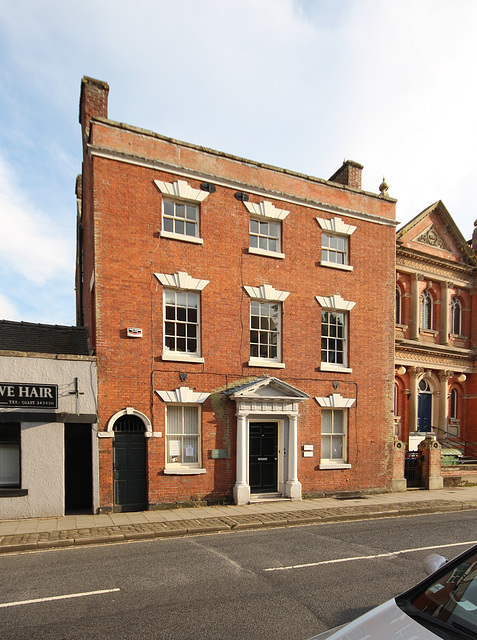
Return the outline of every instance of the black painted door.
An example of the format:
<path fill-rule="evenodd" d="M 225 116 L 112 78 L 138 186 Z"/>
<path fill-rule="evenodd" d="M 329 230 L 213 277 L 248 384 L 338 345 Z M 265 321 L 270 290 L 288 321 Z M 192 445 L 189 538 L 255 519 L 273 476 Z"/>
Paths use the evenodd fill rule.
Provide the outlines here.
<path fill-rule="evenodd" d="M 278 426 L 276 422 L 251 422 L 249 426 L 249 480 L 252 493 L 256 493 L 277 492 L 277 460 L 278 456 L 277 445 L 277 438 Z"/>
<path fill-rule="evenodd" d="M 138 511 L 146 509 L 146 443 L 144 432 L 131 432 L 124 431 L 115 433 L 113 449 L 114 511 Z"/>

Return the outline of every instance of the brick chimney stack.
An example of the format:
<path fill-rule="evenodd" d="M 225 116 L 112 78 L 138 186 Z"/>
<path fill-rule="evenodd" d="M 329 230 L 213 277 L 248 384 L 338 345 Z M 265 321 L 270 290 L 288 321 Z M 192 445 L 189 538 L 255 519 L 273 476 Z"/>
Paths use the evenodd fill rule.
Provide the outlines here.
<path fill-rule="evenodd" d="M 342 184 L 356 189 L 361 190 L 362 186 L 362 175 L 363 165 L 353 161 L 348 160 L 343 162 L 343 165 L 328 179 L 330 181 Z"/>
<path fill-rule="evenodd" d="M 86 136 L 89 134 L 90 122 L 93 117 L 108 117 L 108 103 L 109 85 L 105 82 L 84 76 L 81 82 L 81 90 L 80 101 L 79 120 L 83 132 Z"/>

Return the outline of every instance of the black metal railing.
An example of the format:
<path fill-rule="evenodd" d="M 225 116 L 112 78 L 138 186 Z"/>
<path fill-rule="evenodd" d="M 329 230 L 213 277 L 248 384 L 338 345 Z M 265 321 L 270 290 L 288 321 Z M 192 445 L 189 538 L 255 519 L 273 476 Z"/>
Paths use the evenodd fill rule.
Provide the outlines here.
<path fill-rule="evenodd" d="M 405 460 L 404 475 L 407 482 L 407 487 L 420 487 L 422 483 L 422 456 L 420 451 L 407 451 L 406 453 Z"/>
<path fill-rule="evenodd" d="M 455 436 L 451 436 L 445 431 L 439 428 L 433 427 L 433 430 L 436 434 L 438 440 L 444 449 L 455 449 L 461 452 L 462 456 L 462 462 L 465 462 L 465 459 L 477 460 L 477 443 L 468 441 L 464 439 Z"/>

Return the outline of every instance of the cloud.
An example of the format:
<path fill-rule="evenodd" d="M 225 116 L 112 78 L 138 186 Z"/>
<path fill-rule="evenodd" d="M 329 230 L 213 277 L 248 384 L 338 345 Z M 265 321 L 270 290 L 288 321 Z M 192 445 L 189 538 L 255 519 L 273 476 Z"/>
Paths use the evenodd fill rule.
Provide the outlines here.
<path fill-rule="evenodd" d="M 323 178 L 331 176 L 345 158 L 364 163 L 363 188 L 376 193 L 385 174 L 392 197 L 398 198 L 397 218 L 404 223 L 441 198 L 467 239 L 472 233 L 472 187 L 474 179 L 477 129 L 474 125 L 475 85 L 470 74 L 477 52 L 474 26 L 477 22 L 476 0 L 401 0 L 392 3 L 381 0 L 242 0 L 233 2 L 221 0 L 84 0 L 80 4 L 61 1 L 1 0 L 2 18 L 0 25 L 0 118 L 5 125 L 0 129 L 0 227 L 2 235 L 0 274 L 17 283 L 17 292 L 2 281 L 2 295 L 21 310 L 20 292 L 31 298 L 31 285 L 42 288 L 43 304 L 53 321 L 66 305 L 74 317 L 72 297 L 65 302 L 65 289 L 74 287 L 74 180 L 81 167 L 81 135 L 77 117 L 80 80 L 84 74 L 109 82 L 109 117 L 186 141 Z"/>
<path fill-rule="evenodd" d="M 15 306 L 7 297 L 0 293 L 0 319 L 7 319 L 17 321 L 25 320 L 21 313 Z"/>
<path fill-rule="evenodd" d="M 375 191 L 384 173 L 390 186 L 390 195 L 398 199 L 397 211 L 399 220 L 406 222 L 435 201 L 442 199 L 466 238 L 472 234 L 471 217 L 464 202 L 469 199 L 471 176 L 475 169 L 474 150 L 477 144 L 477 130 L 474 124 L 475 84 L 469 81 L 466 65 L 477 58 L 477 41 L 473 30 L 477 20 L 477 3 L 465 0 L 449 3 L 438 0 L 402 1 L 390 3 L 363 0 L 353 4 L 345 20 L 355 26 L 349 33 L 349 46 L 353 51 L 347 81 L 349 113 L 340 141 L 343 146 L 348 145 L 348 154 L 365 165 L 364 187 Z"/>
<path fill-rule="evenodd" d="M 68 244 L 58 233 L 57 229 L 44 213 L 36 209 L 27 199 L 18 186 L 14 175 L 4 159 L 0 155 L 0 226 L 2 238 L 0 253 L 2 264 L 2 269 L 8 269 L 19 274 L 28 281 L 42 286 L 49 280 L 64 276 L 65 272 L 71 275 L 72 258 Z"/>

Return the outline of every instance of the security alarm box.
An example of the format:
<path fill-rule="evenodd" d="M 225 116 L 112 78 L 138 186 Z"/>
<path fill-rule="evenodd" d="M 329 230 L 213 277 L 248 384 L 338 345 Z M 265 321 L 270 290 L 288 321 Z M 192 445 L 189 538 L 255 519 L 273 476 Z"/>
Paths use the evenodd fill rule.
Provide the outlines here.
<path fill-rule="evenodd" d="M 142 329 L 140 328 L 132 327 L 128 327 L 127 330 L 127 337 L 136 338 L 142 338 Z"/>

